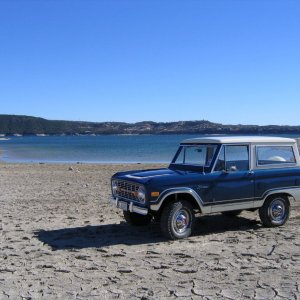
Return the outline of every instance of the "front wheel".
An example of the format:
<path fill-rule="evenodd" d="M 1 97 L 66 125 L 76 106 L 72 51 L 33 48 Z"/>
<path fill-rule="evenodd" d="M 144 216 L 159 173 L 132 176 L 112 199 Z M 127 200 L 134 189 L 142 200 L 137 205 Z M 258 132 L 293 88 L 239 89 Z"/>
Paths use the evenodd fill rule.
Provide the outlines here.
<path fill-rule="evenodd" d="M 128 224 L 135 226 L 144 226 L 148 225 L 151 221 L 152 217 L 151 215 L 142 215 L 132 212 L 127 211 L 123 211 L 124 218 Z"/>
<path fill-rule="evenodd" d="M 280 195 L 276 195 L 267 199 L 264 204 L 259 210 L 259 215 L 262 222 L 265 226 L 269 227 L 273 227 L 280 226 L 285 224 L 289 217 L 290 209 L 290 204 L 288 198 L 285 196 Z"/>
<path fill-rule="evenodd" d="M 187 237 L 191 235 L 194 227 L 195 219 L 194 213 L 192 205 L 188 202 L 183 200 L 184 201 L 179 201 L 168 203 L 163 209 L 160 221 L 161 231 L 167 238 L 175 240 L 176 239 L 182 239 Z"/>

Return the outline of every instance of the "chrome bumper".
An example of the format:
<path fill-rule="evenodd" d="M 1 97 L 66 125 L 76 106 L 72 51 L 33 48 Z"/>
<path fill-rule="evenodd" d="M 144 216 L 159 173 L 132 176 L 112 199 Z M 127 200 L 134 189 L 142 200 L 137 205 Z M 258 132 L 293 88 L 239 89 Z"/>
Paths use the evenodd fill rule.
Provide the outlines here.
<path fill-rule="evenodd" d="M 148 213 L 148 209 L 146 208 L 142 208 L 138 206 L 134 205 L 134 203 L 133 202 L 129 202 L 123 201 L 119 199 L 111 198 L 109 203 L 123 210 L 127 210 L 131 212 L 137 213 L 143 215 L 147 215 Z M 127 204 L 125 209 L 125 207 L 121 204 Z"/>

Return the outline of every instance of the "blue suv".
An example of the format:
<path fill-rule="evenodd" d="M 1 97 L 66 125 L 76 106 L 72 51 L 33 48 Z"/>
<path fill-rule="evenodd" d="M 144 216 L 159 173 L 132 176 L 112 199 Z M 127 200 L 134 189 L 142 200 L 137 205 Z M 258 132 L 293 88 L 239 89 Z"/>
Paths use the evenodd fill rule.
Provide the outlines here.
<path fill-rule="evenodd" d="M 168 239 L 179 239 L 188 237 L 192 234 L 195 223 L 195 214 L 204 214 L 221 213 L 233 216 L 240 214 L 242 210 L 259 211 L 260 219 L 265 226 L 272 227 L 283 225 L 288 219 L 290 211 L 290 200 L 300 200 L 300 159 L 296 140 L 292 139 L 272 137 L 226 136 L 217 137 L 212 136 L 185 140 L 181 143 L 169 167 L 163 169 L 139 170 L 115 173 L 111 180 L 112 198 L 111 202 L 123 211 L 125 220 L 130 224 L 138 226 L 149 224 L 153 218 L 160 223 L 162 232 Z"/>

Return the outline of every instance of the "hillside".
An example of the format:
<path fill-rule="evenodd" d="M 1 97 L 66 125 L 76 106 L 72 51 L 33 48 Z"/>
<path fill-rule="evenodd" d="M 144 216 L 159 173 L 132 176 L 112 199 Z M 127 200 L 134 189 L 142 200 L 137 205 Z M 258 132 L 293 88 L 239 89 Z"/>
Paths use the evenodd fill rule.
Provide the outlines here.
<path fill-rule="evenodd" d="M 135 123 L 113 122 L 90 122 L 72 121 L 50 120 L 35 117 L 14 115 L 0 115 L 0 134 L 5 135 L 11 135 L 15 134 L 28 135 L 43 134 L 56 135 L 67 134 L 65 135 L 86 134 L 181 134 L 186 133 L 190 134 L 194 133 L 199 134 L 255 134 L 300 133 L 300 126 L 288 126 L 270 125 L 266 126 L 250 125 L 225 125 L 204 120 L 198 121 L 190 121 L 168 122 L 169 123 L 147 121 Z"/>

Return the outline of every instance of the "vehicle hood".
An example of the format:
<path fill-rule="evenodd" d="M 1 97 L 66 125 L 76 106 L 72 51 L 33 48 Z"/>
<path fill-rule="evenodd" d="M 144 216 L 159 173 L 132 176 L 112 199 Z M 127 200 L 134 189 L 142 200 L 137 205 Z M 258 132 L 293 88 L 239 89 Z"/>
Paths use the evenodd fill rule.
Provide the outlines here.
<path fill-rule="evenodd" d="M 112 177 L 115 178 L 122 179 L 124 180 L 133 181 L 141 183 L 145 183 L 154 178 L 163 177 L 167 176 L 167 177 L 176 175 L 177 172 L 169 169 L 152 169 L 148 170 L 137 170 L 122 172 L 117 173 Z"/>
<path fill-rule="evenodd" d="M 178 182 L 182 182 L 183 183 L 186 179 L 187 181 L 191 179 L 192 174 L 198 177 L 203 175 L 198 172 L 194 172 L 183 170 L 174 170 L 166 168 L 165 169 L 161 169 L 141 170 L 122 172 L 117 173 L 112 177 L 115 178 L 130 181 L 143 184 L 153 184 L 157 183 L 162 184 L 166 183 L 167 184 Z"/>

